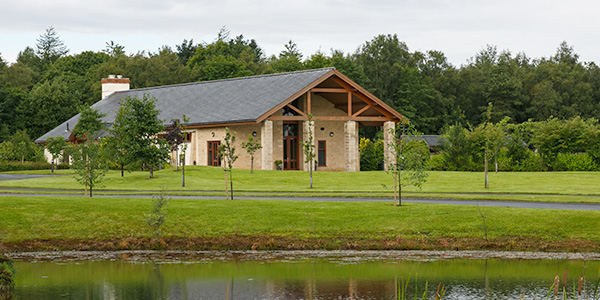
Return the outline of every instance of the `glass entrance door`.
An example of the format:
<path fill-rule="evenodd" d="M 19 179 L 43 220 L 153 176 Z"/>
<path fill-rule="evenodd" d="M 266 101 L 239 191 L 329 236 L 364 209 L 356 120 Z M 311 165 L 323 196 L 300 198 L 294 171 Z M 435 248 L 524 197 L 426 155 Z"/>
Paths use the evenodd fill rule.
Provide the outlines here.
<path fill-rule="evenodd" d="M 284 170 L 299 170 L 298 155 L 299 142 L 298 141 L 298 123 L 283 123 L 283 158 Z"/>

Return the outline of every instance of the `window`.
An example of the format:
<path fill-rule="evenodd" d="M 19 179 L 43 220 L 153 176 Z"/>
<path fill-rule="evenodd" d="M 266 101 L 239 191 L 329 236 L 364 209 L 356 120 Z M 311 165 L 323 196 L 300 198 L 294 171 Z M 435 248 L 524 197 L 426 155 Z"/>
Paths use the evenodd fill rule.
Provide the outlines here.
<path fill-rule="evenodd" d="M 190 132 L 187 132 L 183 133 L 183 142 L 191 142 L 192 133 Z"/>
<path fill-rule="evenodd" d="M 326 166 L 326 141 L 318 141 L 318 166 Z"/>

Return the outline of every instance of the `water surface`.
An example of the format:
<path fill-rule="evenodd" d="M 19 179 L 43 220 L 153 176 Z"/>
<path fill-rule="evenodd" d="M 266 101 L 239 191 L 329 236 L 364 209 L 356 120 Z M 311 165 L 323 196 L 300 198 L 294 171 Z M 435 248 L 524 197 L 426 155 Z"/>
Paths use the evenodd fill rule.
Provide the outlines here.
<path fill-rule="evenodd" d="M 490 257 L 447 258 L 455 256 L 433 255 L 388 255 L 364 254 L 357 252 L 306 254 L 287 254 L 273 255 L 269 253 L 205 253 L 179 256 L 157 253 L 150 255 L 123 253 L 118 255 L 81 260 L 78 256 L 51 257 L 50 261 L 40 258 L 21 258 L 15 263 L 18 273 L 13 299 L 258 299 L 396 299 L 403 290 L 401 286 L 408 280 L 408 288 L 405 292 L 411 299 L 415 292 L 420 296 L 427 289 L 428 299 L 433 299 L 439 284 L 447 289 L 444 299 L 518 299 L 523 296 L 527 299 L 544 299 L 557 274 L 562 279 L 564 271 L 568 270 L 565 289 L 570 296 L 576 289 L 579 276 L 585 276 L 583 291 L 590 296 L 599 277 L 600 260 L 562 259 L 511 259 Z"/>

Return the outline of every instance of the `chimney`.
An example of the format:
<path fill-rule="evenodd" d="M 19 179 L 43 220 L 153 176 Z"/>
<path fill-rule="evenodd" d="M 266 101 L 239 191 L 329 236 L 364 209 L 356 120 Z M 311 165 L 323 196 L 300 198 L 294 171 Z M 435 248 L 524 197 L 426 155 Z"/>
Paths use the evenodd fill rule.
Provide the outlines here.
<path fill-rule="evenodd" d="M 101 80 L 102 88 L 102 100 L 114 92 L 121 91 L 125 91 L 130 89 L 130 80 L 127 78 L 123 78 L 122 75 L 108 75 L 108 78 L 104 78 Z"/>

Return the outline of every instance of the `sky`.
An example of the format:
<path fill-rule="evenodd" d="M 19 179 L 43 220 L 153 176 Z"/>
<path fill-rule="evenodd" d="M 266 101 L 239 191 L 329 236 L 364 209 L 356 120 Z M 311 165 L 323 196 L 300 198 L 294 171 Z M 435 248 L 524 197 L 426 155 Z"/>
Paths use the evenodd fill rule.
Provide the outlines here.
<path fill-rule="evenodd" d="M 530 59 L 553 56 L 561 42 L 566 41 L 580 56 L 580 61 L 599 63 L 600 59 L 600 18 L 598 14 L 600 2 L 588 0 L 493 0 L 314 0 L 161 0 L 0 0 L 0 53 L 5 62 L 14 63 L 19 52 L 28 46 L 35 47 L 36 40 L 51 25 L 74 55 L 85 51 L 102 51 L 110 40 L 123 46 L 128 54 L 144 50 L 154 52 L 164 45 L 174 48 L 185 39 L 198 43 L 214 41 L 220 29 L 225 26 L 232 37 L 242 34 L 247 39 L 254 39 L 267 55 L 278 55 L 289 40 L 295 41 L 305 58 L 319 51 L 329 55 L 332 49 L 341 50 L 345 53 L 354 53 L 360 45 L 380 34 L 397 34 L 400 40 L 405 42 L 411 51 L 441 50 L 453 65 L 460 66 L 488 45 L 496 46 L 500 50 L 508 50 L 513 54 L 524 52 Z"/>

